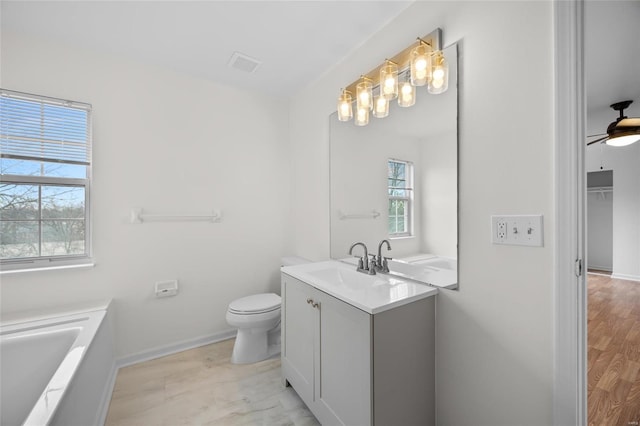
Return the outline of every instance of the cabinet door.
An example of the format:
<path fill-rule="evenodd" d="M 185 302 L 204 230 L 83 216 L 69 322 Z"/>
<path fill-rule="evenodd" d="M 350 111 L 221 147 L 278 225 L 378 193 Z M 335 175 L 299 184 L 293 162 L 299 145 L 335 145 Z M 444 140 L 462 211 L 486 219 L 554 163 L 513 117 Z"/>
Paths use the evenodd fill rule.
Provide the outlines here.
<path fill-rule="evenodd" d="M 309 405 L 314 401 L 314 362 L 319 323 L 317 312 L 307 300 L 313 297 L 315 291 L 312 287 L 284 274 L 282 274 L 282 335 L 283 339 L 281 348 L 282 370 L 284 379 L 288 381 L 303 400 Z"/>
<path fill-rule="evenodd" d="M 371 315 L 322 292 L 318 292 L 317 298 L 320 302 L 318 311 L 320 318 L 319 360 L 316 364 L 316 379 L 315 388 L 318 420 L 323 424 L 370 425 L 372 421 L 371 352 Z"/>

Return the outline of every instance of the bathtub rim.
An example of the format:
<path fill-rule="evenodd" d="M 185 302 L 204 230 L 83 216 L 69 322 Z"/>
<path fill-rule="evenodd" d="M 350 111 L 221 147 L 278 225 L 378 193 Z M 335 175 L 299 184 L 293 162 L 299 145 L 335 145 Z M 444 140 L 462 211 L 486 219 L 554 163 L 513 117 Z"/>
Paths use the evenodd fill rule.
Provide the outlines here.
<path fill-rule="evenodd" d="M 54 417 L 61 402 L 69 389 L 84 358 L 100 327 L 105 320 L 111 300 L 97 304 L 91 304 L 82 309 L 79 305 L 64 310 L 56 309 L 55 313 L 39 311 L 38 313 L 32 311 L 17 313 L 8 321 L 3 321 L 0 325 L 1 339 L 19 338 L 35 330 L 42 330 L 48 328 L 55 330 L 82 327 L 82 329 L 74 341 L 63 359 L 22 424 L 27 425 L 48 425 Z"/>

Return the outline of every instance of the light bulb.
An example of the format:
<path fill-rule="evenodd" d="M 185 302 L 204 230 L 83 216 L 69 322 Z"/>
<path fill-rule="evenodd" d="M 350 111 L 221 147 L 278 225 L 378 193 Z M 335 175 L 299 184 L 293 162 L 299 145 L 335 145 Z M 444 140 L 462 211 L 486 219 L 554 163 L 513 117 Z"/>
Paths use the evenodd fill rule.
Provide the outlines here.
<path fill-rule="evenodd" d="M 360 126 L 364 126 L 368 124 L 369 122 L 369 108 L 357 108 L 356 111 L 355 125 Z"/>
<path fill-rule="evenodd" d="M 372 98 L 373 98 L 372 91 L 372 82 L 364 80 L 357 84 L 356 88 L 357 104 L 357 108 L 365 108 L 372 109 L 373 105 Z"/>
<path fill-rule="evenodd" d="M 398 69 L 397 65 L 391 62 L 388 62 L 380 68 L 380 80 L 382 83 L 381 94 L 385 99 L 390 100 L 395 99 L 398 95 Z"/>
<path fill-rule="evenodd" d="M 428 84 L 428 92 L 432 94 L 439 94 L 445 92 L 448 88 L 448 64 L 444 56 L 442 51 L 436 51 L 433 56 L 432 61 L 433 70 L 431 78 Z"/>
<path fill-rule="evenodd" d="M 630 145 L 640 140 L 640 135 L 628 135 L 626 136 L 622 136 L 611 138 L 606 141 L 606 144 L 611 146 L 620 147 Z"/>
<path fill-rule="evenodd" d="M 389 102 L 382 96 L 378 96 L 375 100 L 375 104 L 373 112 L 373 115 L 377 118 L 384 118 L 388 116 L 389 112 Z"/>
<path fill-rule="evenodd" d="M 431 66 L 431 62 L 430 47 L 421 43 L 411 51 L 410 76 L 411 83 L 415 86 L 422 86 L 428 83 L 429 75 L 428 71 Z"/>
<path fill-rule="evenodd" d="M 338 103 L 337 107 L 338 117 L 339 121 L 348 121 L 353 118 L 352 99 L 351 92 L 344 90 L 338 99 Z"/>
<path fill-rule="evenodd" d="M 398 105 L 402 107 L 409 107 L 414 105 L 416 101 L 415 91 L 415 87 L 409 81 L 405 81 L 402 85 L 398 99 Z"/>

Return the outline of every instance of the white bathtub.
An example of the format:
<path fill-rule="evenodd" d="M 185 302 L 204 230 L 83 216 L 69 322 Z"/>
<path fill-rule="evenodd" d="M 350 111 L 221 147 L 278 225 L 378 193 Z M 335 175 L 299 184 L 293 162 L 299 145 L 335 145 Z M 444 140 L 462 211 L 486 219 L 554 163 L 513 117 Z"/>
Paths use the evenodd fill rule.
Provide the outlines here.
<path fill-rule="evenodd" d="M 453 270 L 457 271 L 457 259 L 445 257 L 437 256 L 425 259 L 420 259 L 408 262 L 415 265 L 424 265 L 444 269 Z"/>
<path fill-rule="evenodd" d="M 419 254 L 413 256 L 397 259 L 389 260 L 389 268 L 400 276 L 418 280 L 440 288 L 457 288 L 458 284 L 457 271 L 457 259 L 439 256 L 431 254 Z"/>
<path fill-rule="evenodd" d="M 5 426 L 22 425 L 85 425 L 102 424 L 111 390 L 114 371 L 114 354 L 110 326 L 106 320 L 109 302 L 85 310 L 76 309 L 63 313 L 51 314 L 44 319 L 41 315 L 3 321 L 0 331 L 0 392 L 1 424 Z"/>

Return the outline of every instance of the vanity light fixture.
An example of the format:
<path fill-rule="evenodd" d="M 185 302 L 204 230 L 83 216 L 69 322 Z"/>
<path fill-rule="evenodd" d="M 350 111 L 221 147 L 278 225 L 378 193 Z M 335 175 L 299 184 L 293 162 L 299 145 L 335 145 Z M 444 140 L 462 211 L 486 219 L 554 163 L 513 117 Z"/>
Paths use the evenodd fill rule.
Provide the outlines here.
<path fill-rule="evenodd" d="M 360 108 L 356 108 L 356 112 L 355 123 L 358 126 L 366 126 L 369 122 L 369 116 L 370 108 L 361 107 Z"/>
<path fill-rule="evenodd" d="M 448 65 L 441 48 L 441 29 L 438 28 L 426 36 L 417 38 L 415 42 L 391 58 L 385 59 L 384 63 L 375 68 L 342 90 L 338 100 L 338 117 L 340 121 L 348 121 L 354 116 L 352 93 L 356 94 L 355 124 L 359 126 L 367 125 L 369 121 L 369 111 L 372 110 L 374 117 L 379 118 L 387 117 L 389 113 L 389 101 L 398 98 L 399 105 L 403 107 L 409 107 L 415 104 L 417 95 L 416 87 L 427 85 L 428 93 L 437 94 L 445 92 L 448 88 Z M 406 74 L 406 81 L 399 85 L 398 76 Z M 378 87 L 379 95 L 374 99 L 372 90 Z"/>
<path fill-rule="evenodd" d="M 380 95 L 375 98 L 374 105 L 373 115 L 377 118 L 386 118 L 389 114 L 389 101 Z"/>
<path fill-rule="evenodd" d="M 371 81 L 366 77 L 362 75 L 362 81 L 357 84 L 356 93 L 356 102 L 357 108 L 364 108 L 373 109 L 373 87 Z"/>
<path fill-rule="evenodd" d="M 398 101 L 398 105 L 401 107 L 410 107 L 415 105 L 416 99 L 416 87 L 408 80 L 402 83 L 399 90 Z"/>
<path fill-rule="evenodd" d="M 395 63 L 387 59 L 384 66 L 380 70 L 380 80 L 381 95 L 387 100 L 392 100 L 398 97 L 398 65 Z"/>
<path fill-rule="evenodd" d="M 339 121 L 348 121 L 353 117 L 352 96 L 350 92 L 346 90 L 342 90 L 342 92 L 338 99 L 338 104 L 337 108 Z"/>
<path fill-rule="evenodd" d="M 433 53 L 432 62 L 432 69 L 431 78 L 428 84 L 428 91 L 432 94 L 439 94 L 445 92 L 448 87 L 448 64 L 441 50 Z"/>
<path fill-rule="evenodd" d="M 414 86 L 424 86 L 430 80 L 432 48 L 423 39 L 418 38 L 418 45 L 411 52 L 411 69 L 410 67 L 411 83 Z"/>

